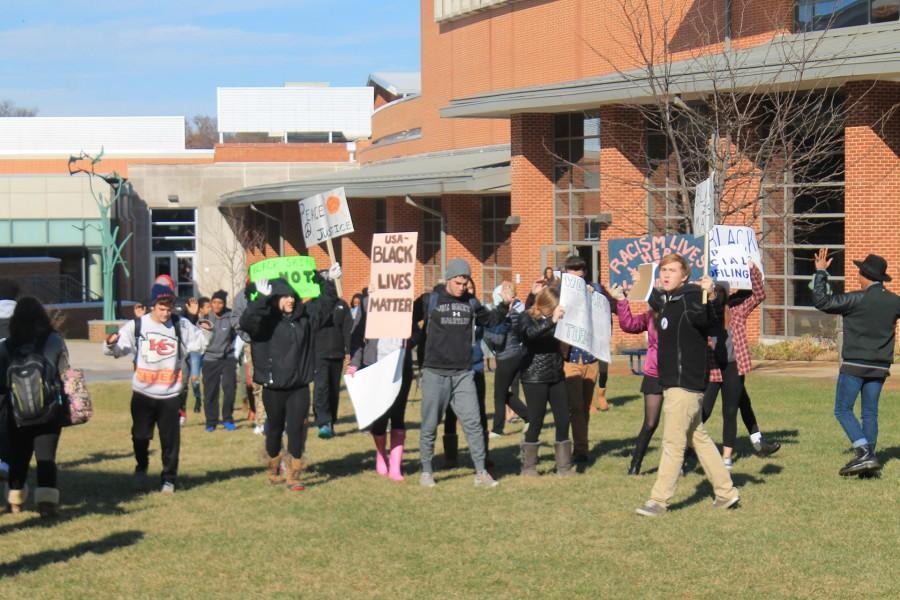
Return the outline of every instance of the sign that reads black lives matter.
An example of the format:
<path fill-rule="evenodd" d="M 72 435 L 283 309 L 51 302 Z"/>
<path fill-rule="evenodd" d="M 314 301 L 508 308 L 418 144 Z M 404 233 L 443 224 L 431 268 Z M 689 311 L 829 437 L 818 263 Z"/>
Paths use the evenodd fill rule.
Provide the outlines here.
<path fill-rule="evenodd" d="M 365 337 L 371 339 L 394 338 L 406 338 L 411 335 L 413 306 L 415 295 L 415 285 L 414 280 L 416 261 L 417 233 L 413 232 L 398 233 L 374 234 L 373 239 L 371 257 L 371 269 Z"/>

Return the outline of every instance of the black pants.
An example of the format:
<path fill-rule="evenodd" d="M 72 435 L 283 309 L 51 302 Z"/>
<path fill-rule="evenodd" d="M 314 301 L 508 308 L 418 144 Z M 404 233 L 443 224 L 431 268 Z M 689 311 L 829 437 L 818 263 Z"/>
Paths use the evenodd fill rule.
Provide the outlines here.
<path fill-rule="evenodd" d="M 7 407 L 7 403 L 0 399 L 0 461 L 7 463 L 10 461 L 9 436 L 7 417 L 8 412 Z"/>
<path fill-rule="evenodd" d="M 721 389 L 723 400 L 723 446 L 731 448 L 735 446 L 737 427 L 737 414 L 740 409 L 743 422 L 750 434 L 758 432 L 758 427 L 751 403 L 744 384 L 744 376 L 739 374 L 736 362 L 729 362 L 725 369 L 722 369 L 722 382 L 710 382 L 704 394 L 702 419 L 705 424 L 711 414 Z"/>
<path fill-rule="evenodd" d="M 136 462 L 136 471 L 147 472 L 149 465 L 149 446 L 153 436 L 154 426 L 158 427 L 162 459 L 162 482 L 176 483 L 178 469 L 180 446 L 179 410 L 181 402 L 181 395 L 165 399 L 158 399 L 147 396 L 135 391 L 132 396 L 131 405 L 132 421 L 132 436 Z"/>
<path fill-rule="evenodd" d="M 236 376 L 237 360 L 233 355 L 220 360 L 212 360 L 204 359 L 202 367 L 206 426 L 216 426 L 219 422 L 219 392 L 221 387 L 223 396 L 222 409 L 222 422 L 233 422 L 233 414 L 236 392 Z"/>
<path fill-rule="evenodd" d="M 316 363 L 314 395 L 315 401 L 315 423 L 317 427 L 332 425 L 337 419 L 341 376 L 343 368 L 343 359 L 323 358 L 317 358 Z"/>
<path fill-rule="evenodd" d="M 492 431 L 499 434 L 503 434 L 506 418 L 506 404 L 522 419 L 527 419 L 527 409 L 525 405 L 519 398 L 519 367 L 521 363 L 521 356 L 510 359 L 497 359 L 496 364 L 494 384 L 494 410 Z"/>
<path fill-rule="evenodd" d="M 538 442 L 540 433 L 543 426 L 547 405 L 549 403 L 554 417 L 556 433 L 556 442 L 568 441 L 569 417 L 568 401 L 564 378 L 558 382 L 552 384 L 542 383 L 523 383 L 528 415 L 528 427 L 525 437 L 525 441 L 531 443 Z"/>
<path fill-rule="evenodd" d="M 607 386 L 609 371 L 609 363 L 603 361 L 599 361 L 599 367 L 597 386 L 604 390 Z"/>
<path fill-rule="evenodd" d="M 55 419 L 48 423 L 33 426 L 17 427 L 11 414 L 8 414 L 8 420 L 4 434 L 8 442 L 9 484 L 10 489 L 22 490 L 26 482 L 31 458 L 35 456 L 37 463 L 37 487 L 56 488 L 57 480 L 56 453 L 62 425 L 61 419 Z"/>
<path fill-rule="evenodd" d="M 285 390 L 263 389 L 263 401 L 267 416 L 266 425 L 266 450 L 269 456 L 274 458 L 281 452 L 282 436 L 286 431 L 288 440 L 288 452 L 294 458 L 301 458 L 305 447 L 304 425 L 307 420 L 310 407 L 310 394 L 308 385 L 295 389 Z"/>
<path fill-rule="evenodd" d="M 486 440 L 488 432 L 487 427 L 486 402 L 486 385 L 485 376 L 483 371 L 474 371 L 474 380 L 479 408 L 481 426 Z M 458 419 L 449 404 L 445 414 L 444 429 L 444 435 L 456 435 Z"/>
<path fill-rule="evenodd" d="M 387 413 L 377 419 L 370 427 L 370 432 L 376 436 L 381 436 L 386 434 L 389 421 L 391 430 L 405 430 L 405 412 L 413 378 L 412 358 L 410 353 L 406 352 L 404 358 L 404 364 L 402 376 L 401 387 L 395 400 Z"/>

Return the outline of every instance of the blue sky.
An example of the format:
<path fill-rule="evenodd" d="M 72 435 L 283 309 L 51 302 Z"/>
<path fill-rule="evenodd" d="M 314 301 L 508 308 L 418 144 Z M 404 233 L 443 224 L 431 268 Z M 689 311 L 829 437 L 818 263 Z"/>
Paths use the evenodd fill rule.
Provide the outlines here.
<path fill-rule="evenodd" d="M 279 86 L 288 81 L 327 81 L 334 85 L 365 85 L 369 72 L 419 70 L 419 0 L 121 0 L 19 0 L 4 3 L 0 26 L 0 99 L 8 99 L 20 106 L 37 107 L 40 116 L 117 115 L 216 115 L 215 90 L 216 86 Z"/>

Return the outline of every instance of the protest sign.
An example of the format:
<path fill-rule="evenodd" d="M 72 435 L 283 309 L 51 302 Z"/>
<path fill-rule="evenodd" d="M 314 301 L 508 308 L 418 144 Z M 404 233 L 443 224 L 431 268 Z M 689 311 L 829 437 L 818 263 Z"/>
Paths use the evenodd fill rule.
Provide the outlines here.
<path fill-rule="evenodd" d="M 354 232 L 353 226 L 345 193 L 343 188 L 338 188 L 333 190 L 312 196 L 299 202 L 299 206 L 304 242 L 308 248 L 338 237 Z"/>
<path fill-rule="evenodd" d="M 249 267 L 250 282 L 255 283 L 261 279 L 270 279 L 283 278 L 301 298 L 314 298 L 320 296 L 320 289 L 315 280 L 316 262 L 311 256 L 293 256 L 291 257 L 280 257 L 268 259 L 254 264 Z"/>
<path fill-rule="evenodd" d="M 694 236 L 706 235 L 716 224 L 716 209 L 714 183 L 711 176 L 699 184 L 695 188 L 694 208 L 692 225 Z"/>
<path fill-rule="evenodd" d="M 636 238 L 613 239 L 608 241 L 609 277 L 609 285 L 621 285 L 625 290 L 630 290 L 633 283 L 632 270 L 638 270 L 642 264 L 657 264 L 663 256 L 672 253 L 680 254 L 686 258 L 691 268 L 691 280 L 698 281 L 703 277 L 704 258 L 703 239 L 688 235 L 668 234 L 655 236 L 650 235 Z"/>
<path fill-rule="evenodd" d="M 713 228 L 709 235 L 710 275 L 716 282 L 727 282 L 732 289 L 752 289 L 750 274 L 750 263 L 753 262 L 762 270 L 762 263 L 759 246 L 755 232 L 752 228 L 748 227 L 718 225 Z"/>
<path fill-rule="evenodd" d="M 570 345 L 589 352 L 601 360 L 610 363 L 611 319 L 611 308 L 605 295 L 600 292 L 588 290 L 586 283 L 582 278 L 564 273 L 561 278 L 560 297 L 560 305 L 566 310 L 563 318 L 557 323 L 554 336 L 559 340 Z"/>
<path fill-rule="evenodd" d="M 391 338 L 406 338 L 411 335 L 413 303 L 415 299 L 415 289 L 414 280 L 416 264 L 416 256 L 417 232 L 374 234 L 372 243 L 371 266 L 365 336 L 370 339 Z"/>
<path fill-rule="evenodd" d="M 388 411 L 394 402 L 402 384 L 403 356 L 405 351 L 401 348 L 391 353 L 386 357 L 371 365 L 359 370 L 354 375 L 344 375 L 344 382 L 353 406 L 359 429 L 363 430 Z"/>
<path fill-rule="evenodd" d="M 637 282 L 631 282 L 634 284 L 629 293 L 629 298 L 633 300 L 638 300 L 647 301 L 649 298 L 656 284 L 657 270 L 658 265 L 654 263 L 641 264 L 637 270 L 638 278 Z"/>

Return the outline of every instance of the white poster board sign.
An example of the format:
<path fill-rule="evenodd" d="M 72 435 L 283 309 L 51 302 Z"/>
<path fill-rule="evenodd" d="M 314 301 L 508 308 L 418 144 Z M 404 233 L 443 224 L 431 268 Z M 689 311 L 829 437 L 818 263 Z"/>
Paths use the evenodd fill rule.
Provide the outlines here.
<path fill-rule="evenodd" d="M 354 232 L 353 225 L 344 189 L 343 187 L 314 195 L 299 202 L 301 225 L 305 243 L 308 248 L 338 237 Z"/>
<path fill-rule="evenodd" d="M 693 234 L 696 236 L 706 235 L 716 224 L 716 208 L 714 200 L 714 183 L 712 177 L 710 177 L 698 184 L 695 189 L 695 193 L 693 219 Z"/>
<path fill-rule="evenodd" d="M 710 261 L 709 274 L 716 282 L 727 282 L 732 289 L 752 289 L 750 274 L 750 262 L 755 263 L 762 271 L 762 263 L 759 244 L 754 230 L 749 227 L 716 225 L 709 234 L 709 255 Z"/>
<path fill-rule="evenodd" d="M 359 429 L 363 430 L 388 411 L 394 402 L 402 384 L 403 356 L 405 351 L 401 348 L 391 353 L 386 357 L 371 365 L 359 370 L 352 376 L 344 375 L 344 380 L 358 423 Z"/>
<path fill-rule="evenodd" d="M 555 337 L 563 342 L 588 352 L 604 362 L 610 362 L 611 356 L 610 348 L 611 336 L 611 308 L 607 299 L 601 292 L 590 291 L 582 278 L 563 273 L 561 280 L 560 304 L 565 310 L 564 317 L 556 324 Z"/>

